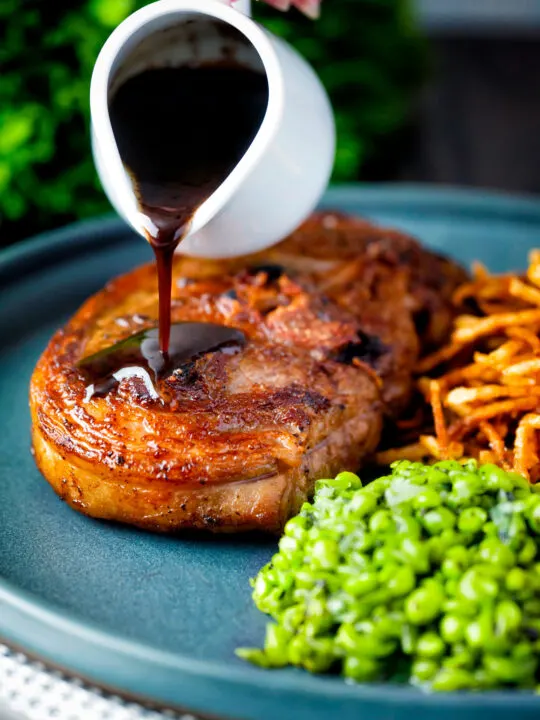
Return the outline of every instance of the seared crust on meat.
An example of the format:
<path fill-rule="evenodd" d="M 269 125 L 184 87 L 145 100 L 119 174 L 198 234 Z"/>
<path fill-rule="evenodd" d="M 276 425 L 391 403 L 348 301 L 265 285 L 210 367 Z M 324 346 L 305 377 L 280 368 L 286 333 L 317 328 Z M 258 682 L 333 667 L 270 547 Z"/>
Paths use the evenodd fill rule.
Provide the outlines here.
<path fill-rule="evenodd" d="M 138 378 L 124 380 L 106 396 L 85 401 L 86 381 L 76 362 L 142 329 L 155 326 L 158 312 L 157 284 L 154 266 L 147 265 L 116 279 L 83 305 L 66 327 L 55 334 L 34 371 L 30 392 L 35 458 L 42 473 L 64 500 L 83 513 L 160 531 L 199 528 L 221 531 L 263 530 L 276 533 L 311 493 L 315 479 L 356 467 L 378 444 L 384 412 L 394 415 L 401 411 L 410 397 L 413 367 L 421 350 L 443 341 L 450 322 L 450 293 L 464 277 L 460 268 L 425 250 L 407 236 L 332 212 L 314 216 L 289 238 L 268 251 L 239 259 L 212 261 L 178 257 L 174 264 L 172 321 L 213 322 L 241 329 L 247 338 L 246 347 L 237 354 L 209 353 L 158 384 L 160 399 L 153 399 Z"/>

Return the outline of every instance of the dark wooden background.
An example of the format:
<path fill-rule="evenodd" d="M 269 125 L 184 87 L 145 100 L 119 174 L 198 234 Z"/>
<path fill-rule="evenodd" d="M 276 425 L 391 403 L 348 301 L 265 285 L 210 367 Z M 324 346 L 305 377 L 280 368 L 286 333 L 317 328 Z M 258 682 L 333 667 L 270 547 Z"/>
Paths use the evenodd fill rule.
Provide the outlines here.
<path fill-rule="evenodd" d="M 515 192 L 540 194 L 540 0 L 414 0 L 420 23 L 431 39 L 433 62 L 431 80 L 413 113 L 403 153 L 393 167 L 394 179 L 495 188 Z"/>
<path fill-rule="evenodd" d="M 408 147 L 395 179 L 478 186 L 530 193 L 540 193 L 540 34 L 532 33 L 521 37 L 484 36 L 480 35 L 433 37 L 433 79 L 420 101 L 407 142 Z"/>

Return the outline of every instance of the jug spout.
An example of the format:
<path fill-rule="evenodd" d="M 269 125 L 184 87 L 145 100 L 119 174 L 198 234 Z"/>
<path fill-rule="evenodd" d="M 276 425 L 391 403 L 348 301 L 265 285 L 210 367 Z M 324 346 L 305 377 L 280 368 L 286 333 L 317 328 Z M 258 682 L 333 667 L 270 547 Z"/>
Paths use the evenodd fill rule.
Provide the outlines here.
<path fill-rule="evenodd" d="M 232 166 L 224 164 L 224 174 L 197 206 L 184 231 L 179 252 L 208 257 L 227 257 L 255 251 L 276 242 L 294 229 L 315 206 L 327 184 L 334 158 L 334 123 L 329 101 L 314 72 L 294 50 L 265 31 L 248 17 L 249 2 L 237 0 L 236 9 L 221 0 L 159 0 L 133 14 L 115 30 L 101 51 L 93 72 L 90 101 L 94 160 L 104 189 L 114 207 L 138 233 L 148 236 L 149 214 L 141 207 L 140 187 L 133 184 L 133 163 L 126 161 L 124 130 L 114 122 L 114 103 L 131 81 L 150 70 L 233 66 L 247 70 L 261 79 L 257 91 L 265 93 L 259 113 L 245 129 L 245 146 L 240 144 Z M 223 97 L 223 117 L 240 122 L 241 97 L 235 92 Z M 201 159 L 206 145 L 214 157 L 219 156 L 222 143 L 216 131 L 207 143 L 201 142 Z M 184 169 L 198 175 L 197 148 L 190 148 Z M 142 92 L 141 109 L 150 101 L 151 93 Z M 180 166 L 183 157 L 179 155 L 175 162 Z"/>

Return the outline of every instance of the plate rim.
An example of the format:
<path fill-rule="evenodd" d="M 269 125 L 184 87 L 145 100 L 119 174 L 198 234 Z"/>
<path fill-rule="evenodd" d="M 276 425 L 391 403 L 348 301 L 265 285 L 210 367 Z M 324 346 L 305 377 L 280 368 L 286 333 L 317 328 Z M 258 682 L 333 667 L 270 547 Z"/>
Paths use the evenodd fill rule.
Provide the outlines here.
<path fill-rule="evenodd" d="M 293 670 L 272 672 L 228 664 L 222 661 L 202 660 L 156 648 L 149 644 L 124 637 L 66 611 L 0 577 L 0 635 L 35 656 L 73 670 L 93 682 L 135 693 L 153 703 L 190 707 L 196 711 L 240 717 L 243 713 L 222 711 L 221 706 L 227 706 L 223 693 L 233 696 L 242 688 L 254 694 L 248 717 L 272 717 L 264 714 L 264 705 L 274 693 L 280 693 L 281 701 L 310 702 L 341 701 L 357 708 L 363 703 L 394 708 L 399 705 L 420 709 L 449 708 L 515 709 L 518 696 L 520 709 L 540 712 L 540 698 L 532 694 L 515 691 L 494 691 L 478 694 L 425 694 L 406 685 L 378 684 L 354 685 Z M 458 188 L 437 188 L 414 185 L 349 185 L 332 187 L 323 198 L 322 207 L 352 203 L 373 203 L 379 212 L 383 206 L 396 210 L 413 207 L 438 214 L 442 209 L 509 217 L 540 225 L 540 200 L 530 197 Z M 120 218 L 109 216 L 83 221 L 41 234 L 0 251 L 0 282 L 3 275 L 37 271 L 60 256 L 71 259 L 92 248 L 119 241 L 128 228 Z M 107 652 L 106 670 L 96 672 L 95 657 Z M 215 688 L 215 700 L 206 701 L 208 691 Z M 147 687 L 141 695 L 141 685 Z M 70 253 L 63 253 L 67 245 Z"/>
<path fill-rule="evenodd" d="M 419 183 L 388 183 L 378 184 L 345 183 L 331 185 L 324 195 L 319 206 L 329 209 L 333 202 L 356 202 L 361 195 L 363 201 L 393 208 L 416 206 L 433 213 L 451 209 L 467 210 L 476 215 L 483 213 L 493 216 L 502 215 L 507 218 L 511 215 L 522 220 L 540 221 L 540 199 L 533 195 L 510 193 L 494 189 L 481 189 L 441 185 L 436 187 Z M 56 250 L 69 244 L 73 255 L 90 246 L 105 244 L 110 239 L 107 233 L 135 232 L 116 214 L 108 213 L 93 218 L 80 220 L 58 228 L 45 231 L 0 249 L 0 270 L 30 255 L 33 262 L 50 256 L 51 249 Z M 72 238 L 74 231 L 81 236 L 87 236 L 85 241 L 73 245 Z M 93 233 L 99 231 L 97 238 Z"/>

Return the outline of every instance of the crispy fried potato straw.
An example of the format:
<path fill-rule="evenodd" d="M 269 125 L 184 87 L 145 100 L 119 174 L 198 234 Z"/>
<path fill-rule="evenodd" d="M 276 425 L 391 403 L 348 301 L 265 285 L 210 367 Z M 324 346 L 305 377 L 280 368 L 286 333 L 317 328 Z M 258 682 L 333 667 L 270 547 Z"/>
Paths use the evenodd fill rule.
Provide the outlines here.
<path fill-rule="evenodd" d="M 425 429 L 418 425 L 418 441 L 401 448 L 386 450 L 378 454 L 377 459 L 380 463 L 400 459 L 441 459 L 474 457 L 481 462 L 493 462 L 507 470 L 516 471 L 535 482 L 540 476 L 540 250 L 533 250 L 529 258 L 529 267 L 525 275 L 504 274 L 494 277 L 479 263 L 473 267 L 473 279 L 456 290 L 453 301 L 458 311 L 465 303 L 468 310 L 455 318 L 453 331 L 448 344 L 420 361 L 417 367 L 418 386 L 430 407 L 433 421 L 433 434 L 425 434 Z M 477 307 L 479 315 L 472 315 L 470 308 Z"/>
<path fill-rule="evenodd" d="M 495 456 L 498 464 L 502 466 L 506 470 L 510 470 L 511 466 L 506 457 L 506 448 L 503 439 L 495 427 L 490 422 L 484 421 L 479 425 L 482 431 L 488 441 L 489 445 Z"/>

